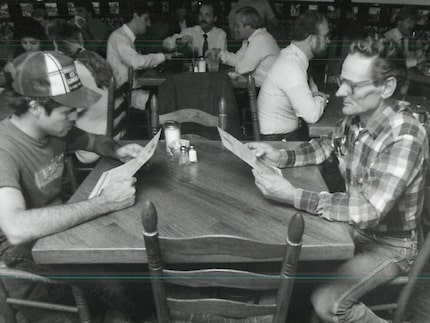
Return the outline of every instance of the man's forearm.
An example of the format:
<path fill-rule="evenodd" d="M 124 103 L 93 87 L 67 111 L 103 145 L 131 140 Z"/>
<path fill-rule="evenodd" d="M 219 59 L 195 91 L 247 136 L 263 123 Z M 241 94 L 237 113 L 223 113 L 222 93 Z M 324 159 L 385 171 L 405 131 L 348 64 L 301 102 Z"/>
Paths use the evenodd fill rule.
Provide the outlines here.
<path fill-rule="evenodd" d="M 92 151 L 100 155 L 105 157 L 118 158 L 116 154 L 117 149 L 121 147 L 119 143 L 112 139 L 106 136 L 102 135 L 91 135 L 89 136 L 94 136 L 93 143 L 93 147 L 89 147 L 89 151 Z"/>
<path fill-rule="evenodd" d="M 75 203 L 63 205 L 47 207 L 36 209 L 24 210 L 16 214 L 13 219 L 15 228 L 14 232 L 8 232 L 7 236 L 11 243 L 18 244 L 38 239 L 44 236 L 63 231 L 81 223 L 85 222 L 103 214 L 116 210 L 115 205 L 101 196 L 92 199 Z"/>

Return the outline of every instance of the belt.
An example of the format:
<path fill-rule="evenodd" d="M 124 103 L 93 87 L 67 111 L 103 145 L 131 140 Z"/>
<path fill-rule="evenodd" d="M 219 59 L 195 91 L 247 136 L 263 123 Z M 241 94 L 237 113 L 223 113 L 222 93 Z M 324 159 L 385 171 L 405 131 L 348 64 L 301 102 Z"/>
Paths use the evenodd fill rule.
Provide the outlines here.
<path fill-rule="evenodd" d="M 409 238 L 413 239 L 417 237 L 417 232 L 414 228 L 414 230 L 400 231 L 392 231 L 378 232 L 374 232 L 372 233 L 376 236 L 384 236 L 398 238 Z"/>
<path fill-rule="evenodd" d="M 289 133 L 283 134 L 269 134 L 267 135 L 261 134 L 261 139 L 264 141 L 308 141 L 309 139 L 307 128 L 302 122 L 299 128 Z"/>

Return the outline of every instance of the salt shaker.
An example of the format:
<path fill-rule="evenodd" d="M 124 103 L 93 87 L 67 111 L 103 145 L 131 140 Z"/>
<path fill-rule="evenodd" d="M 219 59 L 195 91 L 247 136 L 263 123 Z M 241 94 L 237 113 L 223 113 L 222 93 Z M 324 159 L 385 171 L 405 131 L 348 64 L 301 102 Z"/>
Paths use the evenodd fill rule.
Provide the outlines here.
<path fill-rule="evenodd" d="M 173 142 L 179 140 L 181 135 L 180 124 L 174 121 L 166 121 L 164 125 L 164 133 L 166 145 L 166 149 L 168 154 L 172 155 L 172 153 L 169 147 Z"/>
<path fill-rule="evenodd" d="M 198 160 L 197 155 L 197 151 L 196 151 L 194 146 L 192 145 L 190 145 L 188 153 L 189 157 L 189 162 L 192 163 L 196 163 Z"/>
<path fill-rule="evenodd" d="M 182 165 L 188 165 L 190 162 L 187 147 L 185 146 L 181 146 L 180 149 L 179 164 Z"/>
<path fill-rule="evenodd" d="M 204 57 L 203 58 L 202 56 L 198 62 L 198 68 L 199 72 L 206 72 L 206 61 Z"/>

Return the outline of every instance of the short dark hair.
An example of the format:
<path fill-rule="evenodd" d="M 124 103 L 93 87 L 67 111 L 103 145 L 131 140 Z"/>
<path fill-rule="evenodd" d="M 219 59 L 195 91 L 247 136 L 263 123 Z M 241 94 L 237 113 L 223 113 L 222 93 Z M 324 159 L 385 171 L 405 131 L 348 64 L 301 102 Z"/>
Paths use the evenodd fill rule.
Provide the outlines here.
<path fill-rule="evenodd" d="M 129 21 L 133 19 L 133 16 L 135 12 L 138 16 L 142 16 L 144 14 L 151 14 L 151 10 L 149 6 L 145 4 L 143 0 L 127 0 L 124 4 L 126 3 L 127 10 L 125 11 L 129 14 L 125 17 L 125 21 Z"/>
<path fill-rule="evenodd" d="M 319 28 L 321 24 L 325 21 L 327 21 L 326 17 L 322 14 L 318 12 L 312 10 L 308 10 L 302 14 L 295 20 L 291 33 L 291 41 L 301 41 L 306 39 L 310 35 L 319 35 Z"/>
<path fill-rule="evenodd" d="M 13 110 L 15 115 L 18 116 L 25 114 L 29 110 L 31 101 L 35 101 L 39 104 L 44 107 L 47 115 L 49 116 L 55 108 L 62 106 L 62 105 L 54 101 L 50 97 L 44 98 L 35 98 L 21 95 L 15 92 L 12 89 L 8 88 L 1 94 L 1 99 L 4 104 Z"/>
<path fill-rule="evenodd" d="M 251 28 L 256 29 L 261 28 L 264 26 L 263 21 L 257 10 L 255 8 L 248 6 L 244 6 L 246 7 L 242 7 L 235 11 L 236 15 L 240 15 L 241 17 L 242 23 L 245 25 L 249 25 Z"/>
<path fill-rule="evenodd" d="M 353 54 L 357 53 L 366 57 L 371 58 L 376 57 L 372 70 L 372 78 L 375 84 L 379 85 L 387 79 L 387 78 L 392 77 L 396 78 L 397 82 L 397 86 L 394 95 L 397 95 L 405 80 L 407 73 L 406 60 L 400 47 L 393 41 L 382 38 L 377 39 L 377 38 L 368 37 L 362 40 L 358 40 L 353 42 L 350 47 L 349 54 Z"/>
<path fill-rule="evenodd" d="M 201 8 L 203 6 L 208 6 L 212 7 L 213 11 L 214 18 L 219 16 L 219 7 L 216 3 L 216 2 L 210 0 L 206 0 L 204 1 L 199 2 L 199 8 Z"/>
<path fill-rule="evenodd" d="M 75 8 L 80 7 L 86 8 L 85 9 L 86 11 L 93 14 L 94 12 L 94 8 L 92 2 L 89 0 L 75 0 L 74 4 Z"/>

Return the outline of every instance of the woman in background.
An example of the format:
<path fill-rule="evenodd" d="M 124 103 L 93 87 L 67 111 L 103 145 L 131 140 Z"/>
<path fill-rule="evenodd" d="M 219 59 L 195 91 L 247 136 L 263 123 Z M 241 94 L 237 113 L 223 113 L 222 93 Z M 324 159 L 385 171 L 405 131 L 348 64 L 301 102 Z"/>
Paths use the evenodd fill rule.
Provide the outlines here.
<path fill-rule="evenodd" d="M 76 122 L 76 126 L 88 132 L 98 134 L 106 134 L 107 126 L 108 86 L 113 75 L 110 67 L 106 61 L 98 54 L 92 51 L 86 50 L 83 46 L 83 39 L 80 28 L 73 24 L 59 20 L 52 23 L 48 30 L 49 38 L 53 41 L 55 49 L 74 59 L 76 68 L 82 83 L 91 89 L 101 94 L 101 98 L 93 105 L 79 111 L 79 117 Z M 97 161 L 99 156 L 94 153 L 79 151 L 75 155 L 81 163 L 91 163 Z"/>

